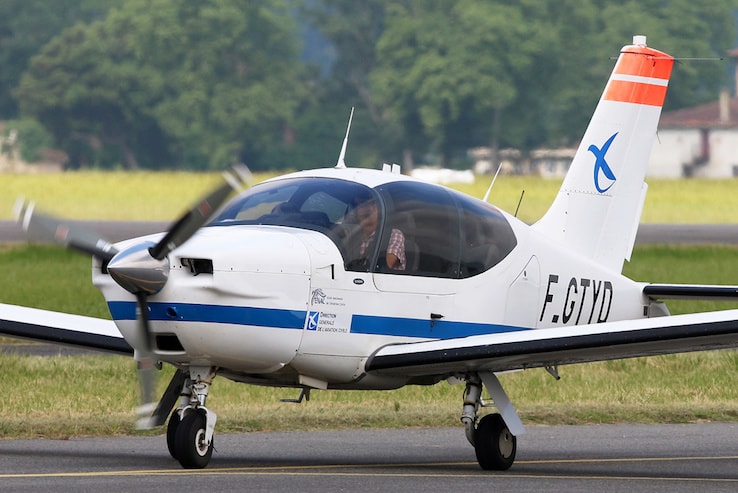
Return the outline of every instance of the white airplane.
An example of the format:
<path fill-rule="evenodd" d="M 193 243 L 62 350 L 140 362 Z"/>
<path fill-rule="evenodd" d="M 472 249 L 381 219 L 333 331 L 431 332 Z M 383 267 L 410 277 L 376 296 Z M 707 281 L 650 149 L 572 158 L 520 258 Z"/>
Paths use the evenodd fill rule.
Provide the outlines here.
<path fill-rule="evenodd" d="M 93 255 L 93 281 L 106 299 L 113 321 L 0 305 L 0 334 L 134 355 L 139 361 L 170 364 L 178 369 L 147 424 L 162 425 L 173 408 L 166 434 L 169 451 L 185 468 L 204 468 L 211 460 L 216 415 L 206 404 L 210 384 L 217 375 L 242 383 L 302 389 L 299 401 L 313 389 L 394 389 L 407 385 L 430 385 L 446 379 L 466 382 L 461 418 L 482 469 L 507 470 L 514 462 L 518 438 L 526 430 L 496 376 L 498 372 L 541 367 L 557 377 L 557 365 L 738 346 L 738 310 L 671 316 L 662 300 L 672 298 L 738 298 L 737 287 L 649 284 L 632 281 L 620 274 L 624 260 L 629 259 L 646 193 L 645 170 L 675 58 L 647 46 L 643 35 L 622 50 L 556 200 L 541 220 L 531 226 L 486 203 L 451 190 L 403 176 L 391 167 L 382 171 L 345 167 L 346 134 L 337 167 L 288 174 L 254 186 L 222 206 L 230 190 L 229 183 L 218 189 L 164 233 L 111 244 L 24 205 L 18 213 L 27 230 L 47 231 L 48 237 Z M 478 417 L 485 386 L 499 412 Z"/>

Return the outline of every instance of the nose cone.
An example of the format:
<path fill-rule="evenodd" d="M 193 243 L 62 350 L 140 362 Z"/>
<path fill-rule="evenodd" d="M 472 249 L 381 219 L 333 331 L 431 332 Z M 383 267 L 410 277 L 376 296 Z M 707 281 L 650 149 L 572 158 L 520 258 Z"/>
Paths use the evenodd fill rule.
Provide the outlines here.
<path fill-rule="evenodd" d="M 151 256 L 148 250 L 156 244 L 152 242 L 145 242 L 124 250 L 115 255 L 108 264 L 107 269 L 111 277 L 122 287 L 133 294 L 139 294 L 152 295 L 158 293 L 165 285 L 169 276 L 170 267 L 168 259 L 157 260 Z"/>

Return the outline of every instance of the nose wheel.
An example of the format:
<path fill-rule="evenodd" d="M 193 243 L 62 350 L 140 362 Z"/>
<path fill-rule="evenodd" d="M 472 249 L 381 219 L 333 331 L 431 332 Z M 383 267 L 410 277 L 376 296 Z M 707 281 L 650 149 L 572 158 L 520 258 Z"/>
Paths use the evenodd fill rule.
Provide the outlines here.
<path fill-rule="evenodd" d="M 174 459 L 178 459 L 177 451 L 176 446 L 176 436 L 177 432 L 181 419 L 179 411 L 175 410 L 172 414 L 169 420 L 167 427 L 166 439 L 167 443 L 168 450 L 170 454 Z"/>
<path fill-rule="evenodd" d="M 173 420 L 177 419 L 179 422 L 175 425 L 173 454 L 170 448 L 170 452 L 180 463 L 185 469 L 200 469 L 206 467 L 210 461 L 213 451 L 213 439 L 207 440 L 206 425 L 206 417 L 198 411 L 191 411 L 185 415 L 185 417 L 179 421 L 176 412 L 170 420 L 170 427 Z M 168 428 L 167 440 L 169 446 L 169 430 Z"/>

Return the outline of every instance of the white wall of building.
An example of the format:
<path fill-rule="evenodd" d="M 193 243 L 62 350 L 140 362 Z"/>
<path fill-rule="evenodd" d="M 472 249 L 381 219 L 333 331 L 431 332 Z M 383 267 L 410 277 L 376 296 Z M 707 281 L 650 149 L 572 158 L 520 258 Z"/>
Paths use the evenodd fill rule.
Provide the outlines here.
<path fill-rule="evenodd" d="M 652 152 L 647 170 L 647 176 L 657 178 L 679 178 L 683 176 L 683 165 L 694 162 L 701 155 L 701 135 L 698 129 L 659 130 L 652 148 Z"/>
<path fill-rule="evenodd" d="M 738 172 L 738 130 L 733 128 L 723 129 L 714 129 L 709 129 L 709 160 L 700 162 L 702 155 L 702 129 L 663 129 L 659 131 L 653 146 L 648 168 L 647 175 L 654 178 L 682 178 L 685 167 L 691 167 L 691 176 L 703 178 L 733 178 Z"/>
<path fill-rule="evenodd" d="M 712 129 L 709 137 L 710 149 L 710 159 L 706 166 L 696 169 L 695 176 L 710 178 L 733 178 L 738 170 L 738 132 L 734 129 Z"/>

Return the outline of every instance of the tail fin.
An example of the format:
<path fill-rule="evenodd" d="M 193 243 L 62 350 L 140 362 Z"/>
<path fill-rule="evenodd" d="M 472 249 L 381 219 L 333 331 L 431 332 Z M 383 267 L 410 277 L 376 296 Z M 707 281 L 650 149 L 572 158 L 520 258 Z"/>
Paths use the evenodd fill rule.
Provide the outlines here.
<path fill-rule="evenodd" d="M 674 60 L 671 56 L 646 46 L 646 36 L 635 36 L 632 44 L 623 48 L 558 194 L 549 210 L 533 227 L 542 233 L 609 268 L 619 272 L 625 259 L 630 257 L 647 189 L 644 177 Z"/>

